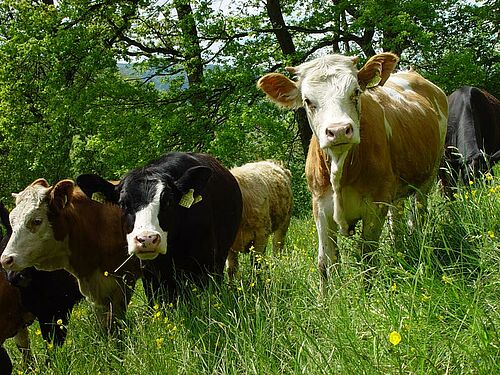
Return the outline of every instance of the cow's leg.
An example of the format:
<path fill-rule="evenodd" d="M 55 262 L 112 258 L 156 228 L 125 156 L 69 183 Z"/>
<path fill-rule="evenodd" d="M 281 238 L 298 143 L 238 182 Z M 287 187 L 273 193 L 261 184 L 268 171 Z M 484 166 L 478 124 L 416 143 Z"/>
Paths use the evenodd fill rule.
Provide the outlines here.
<path fill-rule="evenodd" d="M 422 228 L 427 215 L 428 195 L 434 184 L 435 179 L 433 178 L 430 182 L 421 187 L 420 190 L 416 191 L 414 195 L 410 198 L 412 202 L 412 206 L 410 210 L 408 225 L 410 229 L 410 233 L 415 233 L 415 231 L 423 229 Z"/>
<path fill-rule="evenodd" d="M 325 295 L 327 290 L 326 286 L 329 273 L 333 269 L 335 273 L 338 273 L 338 267 L 340 260 L 336 239 L 337 229 L 337 225 L 333 219 L 333 211 L 334 211 L 332 195 L 330 194 L 326 194 L 322 196 L 313 198 L 313 211 L 318 237 L 318 268 L 320 275 L 320 290 L 323 295 Z"/>
<path fill-rule="evenodd" d="M 265 254 L 265 250 L 269 239 L 269 235 L 263 231 L 255 234 L 254 243 L 253 242 L 254 249 L 250 252 L 251 262 L 252 266 L 257 273 L 257 277 L 259 277 L 261 272 L 260 272 L 262 267 Z"/>
<path fill-rule="evenodd" d="M 49 342 L 53 342 L 54 345 L 59 346 L 63 344 L 65 340 L 67 333 L 68 315 L 60 314 L 48 316 L 39 316 L 38 319 L 42 336 L 45 341 Z M 60 318 L 62 322 L 62 325 L 58 325 L 57 322 Z"/>
<path fill-rule="evenodd" d="M 388 204 L 376 203 L 369 209 L 363 219 L 363 223 L 359 256 L 359 261 L 365 268 L 366 279 L 370 279 L 373 273 L 373 271 L 376 265 L 376 255 L 383 226 L 388 210 Z"/>
<path fill-rule="evenodd" d="M 237 273 L 239 269 L 238 254 L 237 252 L 232 249 L 230 249 L 228 253 L 227 260 L 227 270 L 229 281 L 231 284 L 233 282 L 234 278 L 234 277 Z"/>
<path fill-rule="evenodd" d="M 32 362 L 33 358 L 32 353 L 30 349 L 30 342 L 28 328 L 26 327 L 19 331 L 14 337 L 14 341 L 17 347 L 22 355 L 23 362 L 28 365 Z"/>
<path fill-rule="evenodd" d="M 401 240 L 402 235 L 401 226 L 404 220 L 405 206 L 405 199 L 401 199 L 394 202 L 394 204 L 389 207 L 388 214 L 389 233 L 392 244 L 394 248 L 399 249 L 402 243 Z"/>
<path fill-rule="evenodd" d="M 7 352 L 3 346 L 0 346 L 0 375 L 8 375 L 12 374 L 12 369 L 13 369 L 11 360 Z"/>
<path fill-rule="evenodd" d="M 290 221 L 290 217 L 282 223 L 273 234 L 273 242 L 272 240 L 273 248 L 273 255 L 278 255 L 281 251 L 284 245 L 285 239 L 288 229 Z"/>

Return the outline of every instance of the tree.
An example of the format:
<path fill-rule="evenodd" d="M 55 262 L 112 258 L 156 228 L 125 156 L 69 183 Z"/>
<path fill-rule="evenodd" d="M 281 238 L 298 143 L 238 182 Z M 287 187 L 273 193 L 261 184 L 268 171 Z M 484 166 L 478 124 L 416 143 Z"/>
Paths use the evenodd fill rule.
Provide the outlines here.
<path fill-rule="evenodd" d="M 474 84 L 498 95 L 497 21 L 493 0 L 474 5 L 467 1 L 407 0 L 385 1 L 365 0 L 302 1 L 292 0 L 234 0 L 225 8 L 219 8 L 213 0 L 175 0 L 167 1 L 127 0 L 93 1 L 88 0 L 32 1 L 0 0 L 0 140 L 2 195 L 24 186 L 33 179 L 42 176 L 51 179 L 70 177 L 82 172 L 98 172 L 109 178 L 117 178 L 125 171 L 169 150 L 212 152 L 229 166 L 264 158 L 284 159 L 294 172 L 295 195 L 308 200 L 302 174 L 304 159 L 311 133 L 304 112 L 298 111 L 295 117 L 271 107 L 254 86 L 260 76 L 326 53 L 360 55 L 362 61 L 379 51 L 392 50 L 401 55 L 401 67 L 414 66 L 448 92 L 462 84 Z M 133 77 L 119 75 L 116 62 L 127 62 L 137 70 Z M 166 90 L 156 91 L 152 82 L 160 78 Z"/>

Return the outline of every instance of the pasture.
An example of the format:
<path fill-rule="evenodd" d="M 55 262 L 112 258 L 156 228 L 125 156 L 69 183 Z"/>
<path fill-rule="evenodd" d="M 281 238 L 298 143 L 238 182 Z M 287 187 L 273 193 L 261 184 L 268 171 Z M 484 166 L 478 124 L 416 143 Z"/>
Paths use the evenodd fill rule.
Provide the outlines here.
<path fill-rule="evenodd" d="M 269 255 L 259 260 L 266 266 L 260 271 L 253 271 L 248 256 L 241 256 L 241 276 L 233 284 L 202 290 L 193 289 L 189 301 L 180 301 L 177 306 L 157 306 L 149 308 L 140 283 L 132 300 L 121 336 L 109 338 L 100 332 L 90 306 L 86 301 L 75 307 L 69 326 L 67 343 L 57 349 L 42 340 L 37 322 L 29 328 L 35 360 L 27 370 L 22 367 L 20 355 L 11 339 L 5 344 L 16 365 L 13 374 L 319 374 L 491 374 L 500 372 L 500 179 L 490 177 L 490 183 L 475 181 L 460 190 L 455 201 L 447 201 L 435 190 L 431 196 L 428 218 L 420 231 L 411 234 L 401 222 L 402 239 L 400 248 L 393 248 L 385 226 L 381 241 L 377 270 L 370 290 L 363 289 L 360 274 L 362 268 L 351 253 L 360 237 L 340 238 L 342 262 L 341 275 L 331 280 L 329 296 L 319 297 L 319 276 L 316 265 L 317 247 L 316 231 L 312 217 L 293 218 L 283 252 L 278 258 Z"/>

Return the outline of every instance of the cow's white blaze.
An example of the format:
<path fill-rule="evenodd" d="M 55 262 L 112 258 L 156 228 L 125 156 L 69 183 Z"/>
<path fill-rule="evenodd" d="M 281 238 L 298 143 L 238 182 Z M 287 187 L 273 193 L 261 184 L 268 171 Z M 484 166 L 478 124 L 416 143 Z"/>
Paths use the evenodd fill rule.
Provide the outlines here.
<path fill-rule="evenodd" d="M 167 237 L 168 233 L 163 230 L 160 226 L 158 215 L 160 211 L 161 195 L 165 185 L 158 181 L 156 188 L 156 192 L 151 202 L 143 208 L 136 212 L 134 226 L 132 232 L 127 234 L 128 252 L 130 255 L 134 254 L 141 259 L 154 259 L 160 254 L 165 254 L 167 251 Z M 148 242 L 147 238 L 158 238 L 158 240 Z M 145 242 L 141 242 L 141 238 L 147 239 Z"/>
<path fill-rule="evenodd" d="M 13 232 L 11 237 L 1 257 L 2 264 L 6 269 L 13 270 L 20 270 L 32 266 L 42 270 L 53 270 L 61 268 L 67 265 L 68 253 L 65 244 L 65 239 L 62 241 L 57 241 L 54 236 L 54 232 L 48 219 L 48 205 L 45 199 L 50 189 L 39 185 L 34 185 L 28 187 L 16 196 L 16 206 L 10 214 L 10 220 Z"/>

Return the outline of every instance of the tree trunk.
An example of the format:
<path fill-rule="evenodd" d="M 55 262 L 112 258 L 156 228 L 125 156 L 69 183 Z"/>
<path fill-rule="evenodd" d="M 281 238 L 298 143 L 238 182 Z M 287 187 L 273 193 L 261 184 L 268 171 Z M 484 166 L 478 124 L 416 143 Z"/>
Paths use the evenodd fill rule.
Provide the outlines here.
<path fill-rule="evenodd" d="M 182 53 L 185 59 L 185 67 L 188 79 L 190 85 L 202 83 L 203 77 L 203 62 L 201 56 L 201 51 L 200 42 L 192 8 L 188 0 L 175 0 L 174 3 L 178 16 L 179 22 L 179 27 L 182 33 Z"/>
<path fill-rule="evenodd" d="M 290 57 L 293 65 L 299 64 L 300 62 L 296 54 L 296 49 L 291 35 L 284 21 L 280 3 L 280 0 L 266 0 L 266 9 L 277 39 L 283 54 Z M 308 147 L 312 132 L 309 125 L 306 114 L 304 109 L 301 108 L 295 112 L 295 118 L 297 122 L 299 134 L 304 152 L 304 156 L 307 156 Z"/>

